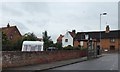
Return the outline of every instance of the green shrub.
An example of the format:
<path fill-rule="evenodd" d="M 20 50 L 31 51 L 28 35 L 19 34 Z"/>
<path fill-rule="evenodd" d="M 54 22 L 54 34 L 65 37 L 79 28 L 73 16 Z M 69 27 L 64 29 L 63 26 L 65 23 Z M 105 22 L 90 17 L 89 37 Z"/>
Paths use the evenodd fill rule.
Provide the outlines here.
<path fill-rule="evenodd" d="M 71 45 L 67 45 L 69 46 L 63 48 L 63 50 L 73 50 L 73 47 Z"/>
<path fill-rule="evenodd" d="M 81 48 L 81 50 L 87 50 L 87 48 Z"/>
<path fill-rule="evenodd" d="M 75 47 L 72 49 L 77 50 L 81 50 L 81 47 Z"/>

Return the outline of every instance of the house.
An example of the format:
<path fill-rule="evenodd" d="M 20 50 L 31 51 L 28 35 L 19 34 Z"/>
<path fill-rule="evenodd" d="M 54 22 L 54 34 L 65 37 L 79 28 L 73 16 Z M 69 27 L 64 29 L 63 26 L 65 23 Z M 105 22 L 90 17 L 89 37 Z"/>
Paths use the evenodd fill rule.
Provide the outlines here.
<path fill-rule="evenodd" d="M 8 27 L 2 27 L 2 32 L 6 34 L 7 38 L 13 43 L 14 43 L 21 38 L 22 38 L 22 36 L 17 27 L 15 26 L 10 26 L 9 22 L 7 26 Z"/>
<path fill-rule="evenodd" d="M 57 39 L 57 43 L 62 43 L 62 38 L 65 36 L 61 34 L 60 35 Z"/>
<path fill-rule="evenodd" d="M 65 35 L 60 35 L 57 40 L 57 43 L 62 43 L 62 47 L 65 47 L 69 45 L 73 46 L 73 43 L 75 35 L 75 30 L 72 30 L 72 32 L 68 31 L 67 31 Z"/>
<path fill-rule="evenodd" d="M 97 47 L 100 48 L 101 47 L 104 51 L 104 49 L 111 50 L 118 50 L 120 47 L 120 41 L 119 43 L 120 39 L 120 36 L 117 35 L 120 35 L 120 30 L 110 30 L 109 26 L 107 24 L 106 29 L 106 31 L 99 31 L 85 32 L 78 32 L 75 37 L 74 40 L 74 47 L 75 47 L 79 46 L 81 41 L 83 41 L 83 47 L 86 48 L 87 48 L 87 42 L 86 42 L 82 40 L 89 39 L 96 40 L 97 42 Z M 100 36 L 101 33 L 101 38 Z"/>

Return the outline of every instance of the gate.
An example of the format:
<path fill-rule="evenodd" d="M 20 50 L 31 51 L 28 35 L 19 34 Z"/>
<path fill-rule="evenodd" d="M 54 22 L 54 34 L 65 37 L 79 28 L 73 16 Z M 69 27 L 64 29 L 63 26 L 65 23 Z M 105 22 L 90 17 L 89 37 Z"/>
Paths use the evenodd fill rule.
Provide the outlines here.
<path fill-rule="evenodd" d="M 88 48 L 88 52 L 87 57 L 88 59 L 92 59 L 97 57 L 97 52 L 96 41 L 94 40 L 88 40 L 87 44 Z"/>

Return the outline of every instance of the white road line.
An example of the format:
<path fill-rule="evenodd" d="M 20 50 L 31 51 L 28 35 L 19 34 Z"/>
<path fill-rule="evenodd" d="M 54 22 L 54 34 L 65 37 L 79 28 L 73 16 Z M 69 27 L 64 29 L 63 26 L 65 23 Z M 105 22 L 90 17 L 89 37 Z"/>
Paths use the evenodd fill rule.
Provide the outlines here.
<path fill-rule="evenodd" d="M 113 68 L 109 69 L 112 70 L 113 70 Z"/>
<path fill-rule="evenodd" d="M 113 70 L 115 66 L 115 62 L 112 66 L 113 67 L 109 70 Z"/>

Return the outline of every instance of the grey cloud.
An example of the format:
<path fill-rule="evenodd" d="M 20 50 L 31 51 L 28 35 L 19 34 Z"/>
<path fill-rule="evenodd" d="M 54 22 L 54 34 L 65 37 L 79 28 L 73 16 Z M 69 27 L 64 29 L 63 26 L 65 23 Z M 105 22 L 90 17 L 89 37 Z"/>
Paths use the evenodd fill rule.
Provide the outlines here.
<path fill-rule="evenodd" d="M 28 27 L 30 26 L 26 26 L 25 23 L 18 20 L 11 20 L 13 21 L 9 23 L 14 24 L 19 28 L 19 29 L 22 34 L 27 33 L 25 32 L 30 29 Z"/>
<path fill-rule="evenodd" d="M 64 34 L 66 30 L 70 30 L 75 29 L 78 31 L 86 31 L 95 30 L 99 30 L 99 14 L 105 11 L 106 12 L 108 12 L 107 19 L 107 21 L 110 25 L 112 30 L 113 29 L 117 29 L 117 17 L 117 3 L 111 3 L 107 2 L 107 3 L 88 2 L 84 3 L 78 2 L 45 2 L 47 3 L 41 2 L 27 2 L 13 3 L 9 3 L 9 2 L 5 4 L 3 2 L 2 12 L 4 16 L 4 23 L 6 20 L 6 24 L 9 18 L 13 19 L 13 21 L 20 29 L 23 33 L 30 31 L 35 33 L 38 36 L 40 36 L 43 31 L 46 30 L 48 31 L 51 36 L 52 34 L 54 42 L 56 37 L 57 38 L 58 35 L 62 33 Z M 106 17 L 102 17 L 102 30 L 104 30 L 106 23 L 105 25 L 106 19 Z M 7 6 L 5 5 L 7 4 Z"/>
<path fill-rule="evenodd" d="M 38 2 L 22 2 L 24 3 L 20 3 L 22 4 L 22 8 L 26 11 L 28 11 L 30 13 L 32 14 L 30 15 L 35 14 L 38 13 L 36 14 L 43 13 L 49 14 L 50 12 L 49 8 L 47 4 L 48 3 Z"/>
<path fill-rule="evenodd" d="M 2 14 L 8 15 L 19 16 L 23 15 L 23 13 L 21 9 L 20 11 L 18 6 L 11 6 L 15 3 L 2 3 L 2 10 L 1 8 L 2 12 L 5 12 Z"/>

